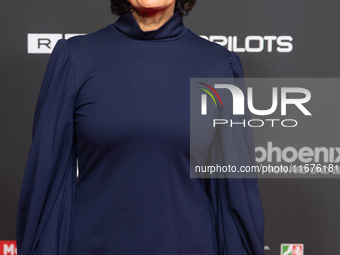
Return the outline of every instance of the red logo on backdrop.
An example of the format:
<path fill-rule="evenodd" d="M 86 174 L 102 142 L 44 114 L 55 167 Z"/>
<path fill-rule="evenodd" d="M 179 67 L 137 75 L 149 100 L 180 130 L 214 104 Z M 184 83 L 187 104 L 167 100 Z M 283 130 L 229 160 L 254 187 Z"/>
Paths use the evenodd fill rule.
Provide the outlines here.
<path fill-rule="evenodd" d="M 292 255 L 303 255 L 303 246 L 301 245 L 293 245 L 293 248 Z"/>
<path fill-rule="evenodd" d="M 16 241 L 0 241 L 0 255 L 15 255 L 17 254 L 17 250 Z"/>

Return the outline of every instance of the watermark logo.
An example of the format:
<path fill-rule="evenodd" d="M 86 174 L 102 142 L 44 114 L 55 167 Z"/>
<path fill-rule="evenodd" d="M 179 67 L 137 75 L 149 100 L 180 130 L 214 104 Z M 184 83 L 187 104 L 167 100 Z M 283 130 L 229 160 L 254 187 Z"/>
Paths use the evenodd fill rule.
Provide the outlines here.
<path fill-rule="evenodd" d="M 282 87 L 281 90 L 281 115 L 287 115 L 287 105 L 291 104 L 296 106 L 304 115 L 312 115 L 303 104 L 307 103 L 311 99 L 311 95 L 310 91 L 304 88 L 298 88 Z M 202 84 L 210 88 L 217 96 L 222 106 L 221 100 L 218 94 L 214 88 L 228 89 L 231 92 L 233 100 L 233 115 L 244 115 L 245 113 L 244 107 L 245 103 L 245 97 L 243 91 L 238 87 L 234 85 L 230 84 L 215 84 L 213 89 L 212 86 L 199 82 Z M 250 112 L 256 115 L 263 116 L 269 115 L 273 113 L 277 110 L 278 106 L 278 88 L 273 86 L 272 91 L 272 104 L 270 108 L 265 110 L 259 110 L 254 107 L 253 100 L 253 88 L 248 86 L 247 91 L 247 104 Z M 295 98 L 297 99 L 287 98 L 288 93 L 293 93 L 303 95 L 305 96 L 302 98 Z M 202 97 L 202 110 L 206 105 L 206 94 L 205 97 Z M 217 105 L 215 100 L 211 93 L 205 89 L 200 88 L 209 94 L 214 101 L 216 106 Z M 206 111 L 205 114 L 201 113 L 206 116 Z"/>
<path fill-rule="evenodd" d="M 281 244 L 281 255 L 303 255 L 304 253 L 303 246 L 304 248 L 303 244 Z"/>
<path fill-rule="evenodd" d="M 336 131 L 339 123 L 339 118 L 333 110 L 337 108 L 340 80 L 336 78 L 251 78 L 202 78 L 190 78 L 190 169 L 192 178 L 252 178 L 256 177 L 264 178 L 340 178 L 340 147 Z M 255 143 L 255 156 L 252 150 Z"/>
<path fill-rule="evenodd" d="M 207 115 L 207 95 L 208 94 L 211 97 L 214 102 L 215 106 L 217 106 L 217 103 L 214 97 L 211 92 L 204 88 L 198 87 L 197 88 L 202 90 L 205 91 L 207 94 L 203 94 L 201 96 L 201 115 Z M 219 95 L 215 89 L 209 85 L 201 82 L 196 82 L 203 85 L 208 88 L 215 94 L 219 101 L 221 106 L 222 106 L 222 102 L 220 97 Z"/>
<path fill-rule="evenodd" d="M 311 92 L 307 89 L 299 87 L 281 87 L 280 89 L 277 87 L 272 87 L 270 98 L 261 98 L 262 101 L 271 101 L 271 106 L 266 109 L 257 109 L 254 105 L 253 87 L 247 87 L 247 100 L 241 88 L 233 84 L 225 83 L 219 83 L 212 86 L 206 83 L 200 82 L 195 82 L 205 86 L 207 88 L 197 87 L 206 93 L 201 94 L 201 115 L 207 115 L 207 96 L 208 94 L 217 107 L 217 102 L 216 97 L 220 103 L 220 106 L 224 106 L 221 98 L 216 89 L 227 89 L 231 95 L 232 101 L 232 112 L 233 116 L 240 115 L 245 115 L 245 107 L 248 107 L 249 112 L 257 116 L 268 116 L 277 112 L 278 108 L 280 108 L 280 116 L 287 116 L 287 109 L 290 105 L 295 107 L 305 116 L 312 116 L 312 114 L 305 105 L 307 103 L 311 100 Z M 240 122 L 236 122 L 232 119 L 229 120 L 225 119 L 213 119 L 213 126 L 229 124 L 231 126 L 240 125 L 254 127 L 262 127 L 266 124 L 268 124 L 273 128 L 278 121 L 282 127 L 295 127 L 299 124 L 296 119 L 284 119 L 269 118 L 265 119 L 245 119 Z M 278 95 L 280 90 L 280 96 Z"/>

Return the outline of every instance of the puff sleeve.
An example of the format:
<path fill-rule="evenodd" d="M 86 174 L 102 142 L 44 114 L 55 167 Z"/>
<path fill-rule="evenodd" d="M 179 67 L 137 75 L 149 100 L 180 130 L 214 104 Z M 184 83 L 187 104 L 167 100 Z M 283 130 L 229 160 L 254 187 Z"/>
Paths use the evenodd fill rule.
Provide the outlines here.
<path fill-rule="evenodd" d="M 218 178 L 209 180 L 206 189 L 214 209 L 216 224 L 216 231 L 219 255 L 227 255 L 231 254 L 244 255 L 264 255 L 264 218 L 260 196 L 257 185 L 257 180 L 254 174 L 252 179 L 248 174 L 247 178 Z M 255 165 L 255 151 L 253 131 L 250 126 L 236 125 L 231 128 L 229 125 L 222 125 L 214 140 L 210 148 L 212 155 L 222 155 L 221 158 L 214 158 L 214 163 L 217 159 L 219 164 L 235 166 L 237 170 L 242 166 L 251 166 Z M 231 53 L 229 66 L 224 77 L 233 79 L 246 96 L 243 78 L 243 72 L 240 60 L 236 53 L 232 52 Z M 224 99 L 226 105 L 220 112 L 220 119 L 233 119 L 233 121 L 240 122 L 250 120 L 250 114 L 246 106 L 245 115 L 232 115 L 232 100 L 231 93 L 225 88 Z"/>
<path fill-rule="evenodd" d="M 34 115 L 32 141 L 26 165 L 17 209 L 16 232 L 18 255 L 54 255 L 67 254 L 71 235 L 72 215 L 75 195 L 76 173 L 76 154 L 74 138 L 74 112 L 76 96 L 74 81 L 74 73 L 68 41 L 64 39 L 60 39 L 54 48 L 49 60 L 40 91 Z"/>

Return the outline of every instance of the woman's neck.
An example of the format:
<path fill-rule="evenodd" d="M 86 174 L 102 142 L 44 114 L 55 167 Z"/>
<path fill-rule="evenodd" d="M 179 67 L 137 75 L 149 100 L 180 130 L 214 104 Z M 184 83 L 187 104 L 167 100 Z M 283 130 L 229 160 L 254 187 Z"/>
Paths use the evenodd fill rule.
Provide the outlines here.
<path fill-rule="evenodd" d="M 174 13 L 175 3 L 173 3 L 173 4 L 166 8 L 161 10 L 146 10 L 148 11 L 142 10 L 138 10 L 131 5 L 131 11 L 133 15 L 140 27 L 142 31 L 149 31 L 156 30 L 161 27 L 164 23 L 172 17 Z"/>

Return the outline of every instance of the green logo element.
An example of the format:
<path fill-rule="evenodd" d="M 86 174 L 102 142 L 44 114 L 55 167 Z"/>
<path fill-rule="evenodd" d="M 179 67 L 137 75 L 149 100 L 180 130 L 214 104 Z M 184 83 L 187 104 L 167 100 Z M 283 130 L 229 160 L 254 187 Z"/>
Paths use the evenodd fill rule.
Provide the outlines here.
<path fill-rule="evenodd" d="M 281 245 L 281 255 L 292 255 L 293 249 L 292 250 L 293 246 L 294 245 Z"/>

